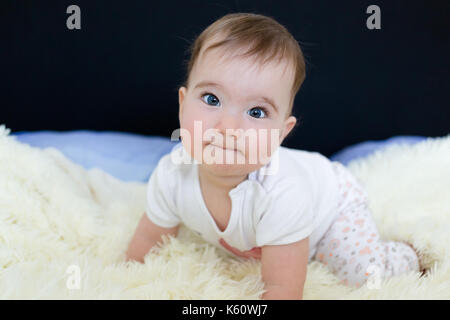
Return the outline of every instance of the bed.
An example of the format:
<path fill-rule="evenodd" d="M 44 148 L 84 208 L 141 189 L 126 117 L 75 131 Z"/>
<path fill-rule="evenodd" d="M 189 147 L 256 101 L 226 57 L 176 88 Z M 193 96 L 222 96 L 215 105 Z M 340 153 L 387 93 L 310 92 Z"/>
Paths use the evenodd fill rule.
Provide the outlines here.
<path fill-rule="evenodd" d="M 171 151 L 178 141 L 171 141 L 170 138 L 158 136 L 148 136 L 131 133 L 108 131 L 77 130 L 64 132 L 52 131 L 22 131 L 11 133 L 21 142 L 40 148 L 53 147 L 59 150 L 67 157 L 87 169 L 98 168 L 124 181 L 146 182 L 161 157 Z M 364 141 L 347 147 L 329 157 L 332 161 L 338 161 L 346 165 L 353 160 L 365 157 L 380 149 L 392 144 L 404 143 L 409 144 L 414 144 L 427 138 L 422 136 L 395 136 L 385 140 L 376 140 Z"/>

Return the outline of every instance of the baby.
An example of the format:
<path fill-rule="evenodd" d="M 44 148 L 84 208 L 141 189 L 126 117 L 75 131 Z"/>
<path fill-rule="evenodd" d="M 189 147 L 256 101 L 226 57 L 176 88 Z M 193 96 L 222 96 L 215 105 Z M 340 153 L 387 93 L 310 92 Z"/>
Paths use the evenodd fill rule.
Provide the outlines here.
<path fill-rule="evenodd" d="M 371 276 L 377 276 L 381 279 L 410 271 L 419 271 L 418 255 L 408 243 L 381 240 L 368 206 L 367 194 L 363 187 L 342 164 L 330 160 L 316 152 L 310 152 L 282 147 L 282 142 L 297 123 L 292 113 L 294 98 L 305 78 L 305 65 L 302 52 L 297 42 L 286 29 L 272 18 L 256 14 L 237 13 L 226 15 L 212 24 L 201 33 L 192 46 L 186 81 L 179 89 L 179 114 L 181 142 L 168 154 L 162 157 L 148 181 L 147 206 L 127 251 L 127 260 L 144 261 L 144 257 L 152 247 L 160 243 L 162 235 L 177 235 L 179 224 L 183 223 L 209 242 L 239 257 L 261 259 L 262 277 L 265 287 L 262 299 L 302 299 L 308 261 L 316 260 L 322 262 L 346 285 L 360 287 Z"/>

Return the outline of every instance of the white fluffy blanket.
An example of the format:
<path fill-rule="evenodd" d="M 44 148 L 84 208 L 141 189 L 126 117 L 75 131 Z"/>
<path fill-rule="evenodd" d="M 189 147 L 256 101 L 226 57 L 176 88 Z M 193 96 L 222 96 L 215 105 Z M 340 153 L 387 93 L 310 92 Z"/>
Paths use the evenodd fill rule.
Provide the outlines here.
<path fill-rule="evenodd" d="M 54 148 L 38 149 L 16 141 L 4 126 L 0 126 L 0 299 L 258 299 L 263 289 L 259 261 L 234 258 L 208 244 L 182 225 L 178 238 L 165 238 L 163 248 L 148 253 L 145 264 L 123 262 L 126 249 L 145 206 L 146 184 L 123 182 L 97 169 L 87 170 L 69 160 Z M 310 262 L 308 269 L 303 299 L 450 299 L 450 136 L 425 140 L 415 145 L 393 145 L 366 158 L 352 162 L 348 167 L 368 188 L 371 208 L 383 239 L 408 240 L 419 250 L 421 262 L 430 272 L 420 279 L 418 273 L 410 273 L 383 281 L 378 288 L 363 287 L 355 289 L 340 285 L 337 278 L 320 262 Z"/>

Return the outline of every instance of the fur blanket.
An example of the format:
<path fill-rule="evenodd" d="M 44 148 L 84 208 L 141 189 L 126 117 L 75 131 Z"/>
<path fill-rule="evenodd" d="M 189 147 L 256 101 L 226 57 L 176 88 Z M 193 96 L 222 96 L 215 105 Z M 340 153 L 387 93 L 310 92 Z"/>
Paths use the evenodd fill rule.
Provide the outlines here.
<path fill-rule="evenodd" d="M 123 182 L 98 169 L 87 170 L 69 160 L 55 148 L 38 149 L 17 141 L 4 126 L 0 126 L 0 299 L 258 299 L 263 290 L 259 261 L 235 258 L 207 243 L 182 225 L 178 236 L 165 238 L 163 248 L 152 250 L 146 257 L 145 264 L 124 263 L 125 252 L 140 218 L 144 212 L 146 184 Z M 430 138 L 415 145 L 392 145 L 368 157 L 349 163 L 349 169 L 366 185 L 370 198 L 370 206 L 383 239 L 408 240 L 418 250 L 422 265 L 428 269 L 426 276 L 419 278 L 419 273 L 411 273 L 385 280 L 376 289 L 363 286 L 357 289 L 346 287 L 321 263 L 314 261 L 309 264 L 303 299 L 450 299 L 450 135 L 440 138 Z"/>

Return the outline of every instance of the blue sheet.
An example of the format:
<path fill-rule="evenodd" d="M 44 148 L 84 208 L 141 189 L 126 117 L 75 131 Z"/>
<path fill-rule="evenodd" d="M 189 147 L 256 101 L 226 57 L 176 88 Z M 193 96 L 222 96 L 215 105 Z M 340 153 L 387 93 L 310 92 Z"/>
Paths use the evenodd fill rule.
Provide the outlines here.
<path fill-rule="evenodd" d="M 124 181 L 133 181 L 146 182 L 161 157 L 171 151 L 178 142 L 165 137 L 153 136 L 147 136 L 129 133 L 115 132 L 100 132 L 84 130 L 76 130 L 78 131 L 60 132 L 53 131 L 19 132 L 10 134 L 16 136 L 18 141 L 40 148 L 53 147 L 60 150 L 65 156 L 87 169 L 97 167 Z"/>
<path fill-rule="evenodd" d="M 329 158 L 334 161 L 338 161 L 347 166 L 350 161 L 365 157 L 371 154 L 377 150 L 384 148 L 391 144 L 414 144 L 423 140 L 427 139 L 427 137 L 419 136 L 395 136 L 388 139 L 376 141 L 377 140 L 370 140 L 352 145 L 347 147 L 336 153 Z"/>
<path fill-rule="evenodd" d="M 87 130 L 78 130 L 66 132 L 48 131 L 26 132 L 27 131 L 10 133 L 19 141 L 39 148 L 52 147 L 58 149 L 67 157 L 87 169 L 94 168 L 99 168 L 124 181 L 130 181 L 147 182 L 149 177 L 161 157 L 171 151 L 178 141 L 171 141 L 168 137 L 148 136 L 130 133 L 107 131 L 100 132 Z M 415 136 L 397 136 L 386 140 L 362 142 L 345 148 L 331 156 L 330 160 L 342 162 L 345 166 L 352 160 L 366 156 L 379 149 L 393 143 L 405 143 L 412 144 L 421 141 L 427 137 Z"/>

